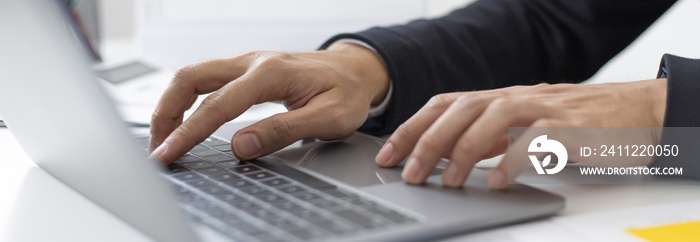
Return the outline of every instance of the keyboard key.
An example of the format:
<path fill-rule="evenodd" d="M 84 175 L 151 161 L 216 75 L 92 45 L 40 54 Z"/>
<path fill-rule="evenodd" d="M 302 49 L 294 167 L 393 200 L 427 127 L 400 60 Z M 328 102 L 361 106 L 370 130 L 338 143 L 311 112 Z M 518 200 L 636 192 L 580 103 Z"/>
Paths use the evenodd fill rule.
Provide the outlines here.
<path fill-rule="evenodd" d="M 212 163 L 204 161 L 200 161 L 198 162 L 188 163 L 184 165 L 192 169 L 198 169 L 210 167 L 214 166 Z"/>
<path fill-rule="evenodd" d="M 232 151 L 232 148 L 230 144 L 223 144 L 221 145 L 217 145 L 211 146 L 212 148 L 222 152 L 228 152 Z"/>
<path fill-rule="evenodd" d="M 223 154 L 217 153 L 217 154 L 205 156 L 203 158 L 208 161 L 215 162 L 219 162 L 237 160 L 234 157 Z"/>
<path fill-rule="evenodd" d="M 176 164 L 183 164 L 200 161 L 203 161 L 203 159 L 199 157 L 191 155 L 184 155 L 175 161 Z"/>
<path fill-rule="evenodd" d="M 243 165 L 246 165 L 247 163 L 241 161 L 235 160 L 231 161 L 226 161 L 217 163 L 217 165 L 218 165 L 225 168 L 230 169 Z"/>
<path fill-rule="evenodd" d="M 210 148 L 200 144 L 197 145 L 190 150 L 190 152 L 194 151 L 209 150 Z"/>
<path fill-rule="evenodd" d="M 267 203 L 269 203 L 285 201 L 286 199 L 278 195 L 272 193 L 268 191 L 263 192 L 259 193 L 258 193 L 253 196 Z"/>
<path fill-rule="evenodd" d="M 204 200 L 204 198 L 194 193 L 190 192 L 188 193 L 184 193 L 178 194 L 178 201 L 179 201 L 184 204 L 188 204 L 196 201 L 203 200 Z"/>
<path fill-rule="evenodd" d="M 261 169 L 255 166 L 249 165 L 242 165 L 244 166 L 239 166 L 232 169 L 234 171 L 242 174 L 249 173 L 257 171 L 260 171 Z"/>
<path fill-rule="evenodd" d="M 269 172 L 264 171 L 262 172 L 247 174 L 246 176 L 255 180 L 262 180 L 270 178 L 275 177 L 275 175 Z"/>
<path fill-rule="evenodd" d="M 217 154 L 221 154 L 217 151 L 212 149 L 206 149 L 204 150 L 190 151 L 190 153 L 199 156 L 207 156 Z"/>
<path fill-rule="evenodd" d="M 201 179 L 196 179 L 185 181 L 187 183 L 191 185 L 192 186 L 196 187 L 200 187 L 208 185 L 212 185 L 213 183 L 203 178 L 199 178 Z"/>
<path fill-rule="evenodd" d="M 221 186 L 214 184 L 210 184 L 212 185 L 207 185 L 199 187 L 200 190 L 208 194 L 211 194 L 218 193 L 226 191 L 223 187 L 219 187 Z"/>
<path fill-rule="evenodd" d="M 293 186 L 289 186 L 278 188 L 276 188 L 282 192 L 290 194 L 303 191 L 307 191 L 306 190 L 296 185 L 291 185 Z"/>
<path fill-rule="evenodd" d="M 209 200 L 203 199 L 201 200 L 194 201 L 189 203 L 191 206 L 203 211 L 205 211 L 211 208 L 217 206 Z"/>
<path fill-rule="evenodd" d="M 293 211 L 289 211 L 289 212 L 298 217 L 304 220 L 306 220 L 308 221 L 323 218 L 321 215 L 315 212 L 308 210 L 295 210 Z"/>
<path fill-rule="evenodd" d="M 297 193 L 293 195 L 295 197 L 303 201 L 307 201 L 317 199 L 321 197 L 317 195 L 308 191 L 304 191 L 304 192 Z"/>
<path fill-rule="evenodd" d="M 282 201 L 284 202 L 272 203 L 271 205 L 281 210 L 288 211 L 304 209 L 304 208 L 295 203 L 294 203 L 290 201 Z"/>
<path fill-rule="evenodd" d="M 277 226 L 276 225 L 291 223 L 292 222 L 283 217 L 276 214 L 271 214 L 268 216 L 261 217 L 259 218 L 269 224 Z"/>
<path fill-rule="evenodd" d="M 287 184 L 291 183 L 288 180 L 280 178 L 276 178 L 274 179 L 262 182 L 264 184 L 273 187 Z"/>
<path fill-rule="evenodd" d="M 213 206 L 204 211 L 204 212 L 212 217 L 219 219 L 223 218 L 229 214 L 230 212 L 227 210 L 219 206 Z"/>
<path fill-rule="evenodd" d="M 245 201 L 241 201 L 231 204 L 231 205 L 243 211 L 252 210 L 256 210 L 261 208 L 260 206 L 250 201 L 247 201 L 243 200 Z"/>
<path fill-rule="evenodd" d="M 252 195 L 266 191 L 264 188 L 257 185 L 250 185 L 252 186 L 248 186 L 238 189 L 241 191 L 248 194 Z"/>
<path fill-rule="evenodd" d="M 233 227 L 244 226 L 249 225 L 249 223 L 245 221 L 245 219 L 240 216 L 230 213 L 228 214 L 227 214 L 223 217 L 219 219 L 220 221 L 229 226 Z"/>
<path fill-rule="evenodd" d="M 237 179 L 241 179 L 240 177 L 234 174 L 228 172 L 220 174 L 212 175 L 210 177 L 216 180 L 223 181 Z"/>
<path fill-rule="evenodd" d="M 170 174 L 175 174 L 184 172 L 189 171 L 184 167 L 176 164 L 172 164 L 167 166 L 166 167 L 166 172 Z"/>
<path fill-rule="evenodd" d="M 249 186 L 253 184 L 245 180 L 239 179 L 235 179 L 233 180 L 228 180 L 222 181 L 223 183 L 227 185 L 235 188 L 239 188 Z"/>
<path fill-rule="evenodd" d="M 185 181 L 202 178 L 202 177 L 195 172 L 190 171 L 186 171 L 186 172 L 179 173 L 172 176 L 174 178 L 181 181 Z"/>
<path fill-rule="evenodd" d="M 210 166 L 212 167 L 208 167 L 196 169 L 196 171 L 201 173 L 207 176 L 213 176 L 218 175 L 231 173 L 229 171 L 223 168 L 215 166 Z"/>
<path fill-rule="evenodd" d="M 220 192 L 212 194 L 212 196 L 216 197 L 218 199 L 227 203 L 229 203 L 235 201 L 241 200 L 244 198 L 240 196 L 233 193 L 225 190 Z"/>

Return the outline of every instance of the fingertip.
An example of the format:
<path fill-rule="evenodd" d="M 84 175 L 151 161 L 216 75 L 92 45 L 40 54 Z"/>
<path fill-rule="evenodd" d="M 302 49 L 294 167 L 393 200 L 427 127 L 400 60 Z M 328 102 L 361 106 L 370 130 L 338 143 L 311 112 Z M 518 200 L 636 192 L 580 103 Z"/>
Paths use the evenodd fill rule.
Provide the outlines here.
<path fill-rule="evenodd" d="M 443 185 L 447 187 L 453 188 L 457 188 L 462 187 L 462 186 L 464 182 L 459 170 L 459 166 L 455 163 L 453 162 L 449 162 L 442 175 Z"/>
<path fill-rule="evenodd" d="M 508 183 L 507 177 L 503 172 L 503 171 L 497 168 L 490 174 L 488 181 L 489 186 L 493 189 L 496 190 L 503 190 L 507 189 L 509 184 Z"/>
<path fill-rule="evenodd" d="M 389 141 L 385 143 L 385 144 L 380 150 L 378 154 L 376 155 L 375 159 L 376 163 L 383 167 L 387 167 L 392 165 L 389 163 L 391 159 L 394 152 L 394 150 L 393 145 L 391 141 Z"/>
<path fill-rule="evenodd" d="M 171 163 L 166 159 L 165 160 L 165 156 L 169 146 L 167 142 L 164 142 L 159 146 L 150 154 L 149 158 L 152 159 L 158 160 L 166 164 L 167 164 Z"/>
<path fill-rule="evenodd" d="M 407 162 L 405 167 L 401 175 L 402 175 L 402 179 L 407 183 L 413 185 L 420 185 L 424 183 L 426 179 L 422 179 L 420 173 L 422 172 L 421 170 L 420 163 L 415 157 L 411 157 Z"/>

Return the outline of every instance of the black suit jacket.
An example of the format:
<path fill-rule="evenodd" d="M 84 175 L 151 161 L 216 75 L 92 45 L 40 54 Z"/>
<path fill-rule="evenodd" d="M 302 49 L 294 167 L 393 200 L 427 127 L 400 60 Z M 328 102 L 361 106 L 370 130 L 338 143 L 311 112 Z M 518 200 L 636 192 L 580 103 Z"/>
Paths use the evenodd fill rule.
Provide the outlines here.
<path fill-rule="evenodd" d="M 358 39 L 374 47 L 386 63 L 394 88 L 392 99 L 385 114 L 377 119 L 381 121 L 380 127 L 362 131 L 377 134 L 384 134 L 392 132 L 436 94 L 448 92 L 490 89 L 516 85 L 541 83 L 580 82 L 592 76 L 598 69 L 635 39 L 673 4 L 676 0 L 481 0 L 437 19 L 413 21 L 404 25 L 388 27 L 376 27 L 357 33 L 337 35 L 327 41 L 322 48 L 342 38 Z M 695 95 L 700 89 L 700 61 L 666 55 L 662 64 L 669 78 L 666 115 L 664 125 L 668 127 L 700 126 L 700 99 Z M 700 177 L 700 164 L 698 166 L 693 176 Z M 694 144 L 700 143 L 700 138 L 693 138 Z M 700 149 L 693 147 L 698 153 L 696 157 L 700 157 Z M 665 136 L 662 142 L 671 142 Z"/>

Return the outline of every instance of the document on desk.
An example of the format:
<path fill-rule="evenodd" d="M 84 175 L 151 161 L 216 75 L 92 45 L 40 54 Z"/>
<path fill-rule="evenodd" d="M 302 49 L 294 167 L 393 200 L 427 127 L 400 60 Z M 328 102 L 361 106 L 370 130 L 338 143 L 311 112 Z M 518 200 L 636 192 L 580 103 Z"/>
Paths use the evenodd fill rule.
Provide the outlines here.
<path fill-rule="evenodd" d="M 586 214 L 575 216 L 555 218 L 555 222 L 562 224 L 595 241 L 646 241 L 655 242 L 678 241 L 700 241 L 700 219 L 700 200 L 694 201 L 648 206 Z"/>

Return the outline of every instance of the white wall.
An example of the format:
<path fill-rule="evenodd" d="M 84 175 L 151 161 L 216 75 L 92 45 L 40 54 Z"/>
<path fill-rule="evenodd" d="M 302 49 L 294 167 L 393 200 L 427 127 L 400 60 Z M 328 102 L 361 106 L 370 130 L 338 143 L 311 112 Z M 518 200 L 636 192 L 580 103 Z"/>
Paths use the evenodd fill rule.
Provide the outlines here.
<path fill-rule="evenodd" d="M 125 38 L 132 37 L 134 33 L 135 27 L 134 17 L 135 13 L 135 2 L 138 0 L 97 0 L 100 4 L 102 34 L 103 38 Z M 474 0 L 422 0 L 424 3 L 424 16 L 429 17 L 436 17 L 444 14 L 457 7 L 463 6 Z"/>

